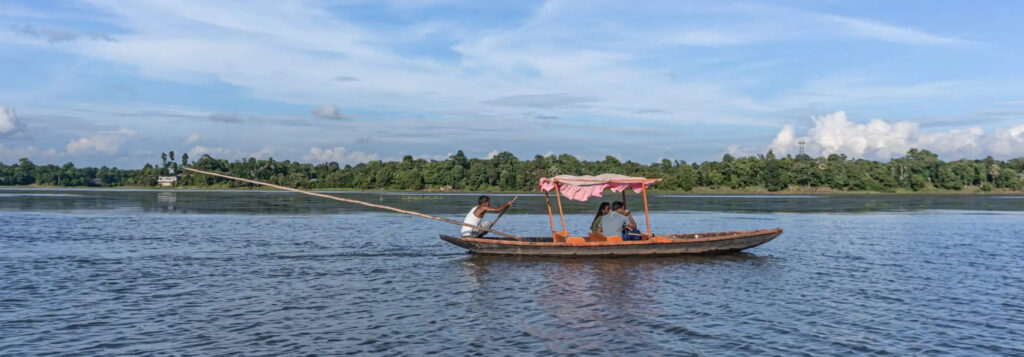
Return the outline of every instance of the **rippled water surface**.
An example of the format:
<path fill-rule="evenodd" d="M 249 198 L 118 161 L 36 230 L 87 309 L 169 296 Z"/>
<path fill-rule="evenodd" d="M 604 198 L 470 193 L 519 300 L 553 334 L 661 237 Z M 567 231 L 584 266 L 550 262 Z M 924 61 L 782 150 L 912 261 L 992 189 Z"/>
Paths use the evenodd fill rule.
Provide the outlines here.
<path fill-rule="evenodd" d="M 652 196 L 652 231 L 668 233 L 783 227 L 786 232 L 774 241 L 743 253 L 708 257 L 585 259 L 552 259 L 473 256 L 436 238 L 438 233 L 457 233 L 457 226 L 288 193 L 89 190 L 0 190 L 0 355 L 73 354 L 97 355 L 172 354 L 311 354 L 372 353 L 396 355 L 538 354 L 687 355 L 1023 355 L 1024 347 L 1024 201 L 1016 196 Z M 475 195 L 337 194 L 459 219 L 474 204 Z M 525 235 L 544 235 L 550 231 L 543 196 L 527 196 L 499 222 L 498 229 Z M 596 203 L 567 203 L 569 229 L 579 231 L 587 227 Z"/>

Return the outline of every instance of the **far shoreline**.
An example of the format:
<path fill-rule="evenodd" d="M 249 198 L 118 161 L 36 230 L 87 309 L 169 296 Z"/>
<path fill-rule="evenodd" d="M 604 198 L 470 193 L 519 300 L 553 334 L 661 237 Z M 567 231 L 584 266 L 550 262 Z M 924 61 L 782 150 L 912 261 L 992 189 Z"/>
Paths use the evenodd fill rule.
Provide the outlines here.
<path fill-rule="evenodd" d="M 915 191 L 909 190 L 897 190 L 892 192 L 874 191 L 848 191 L 825 188 L 791 188 L 778 191 L 771 191 L 761 188 L 739 189 L 722 189 L 700 188 L 688 191 L 678 190 L 662 190 L 652 189 L 647 193 L 660 195 L 668 194 L 702 196 L 707 195 L 738 196 L 761 195 L 775 196 L 814 195 L 822 196 L 835 195 L 947 195 L 953 196 L 970 195 L 986 196 L 999 195 L 1024 195 L 1024 191 L 1020 191 L 1001 189 L 993 189 L 989 191 L 984 191 L 977 187 L 961 190 L 932 189 Z M 165 192 L 243 192 L 247 191 L 264 192 L 287 192 L 282 190 L 268 188 L 210 187 L 187 186 L 167 187 L 137 186 L 123 186 L 107 187 L 85 186 L 11 185 L 0 186 L 0 190 L 52 190 L 85 191 L 93 190 L 100 191 L 142 191 Z M 317 192 L 361 193 L 393 193 L 413 195 L 418 194 L 442 194 L 465 195 L 485 194 L 506 195 L 542 195 L 539 191 L 477 191 L 426 189 L 420 190 L 363 190 L 351 188 L 315 188 L 306 190 Z"/>

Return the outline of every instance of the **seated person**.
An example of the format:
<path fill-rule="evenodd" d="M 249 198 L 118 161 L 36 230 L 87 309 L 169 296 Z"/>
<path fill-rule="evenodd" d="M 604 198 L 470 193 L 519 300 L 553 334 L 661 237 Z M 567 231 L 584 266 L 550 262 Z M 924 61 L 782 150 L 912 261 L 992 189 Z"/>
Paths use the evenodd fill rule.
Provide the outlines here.
<path fill-rule="evenodd" d="M 629 210 L 625 209 L 624 204 L 620 201 L 614 201 L 611 206 L 612 211 L 602 217 L 600 225 L 603 235 L 608 236 L 613 236 L 617 234 L 622 236 L 623 240 L 640 240 L 639 231 L 636 231 L 637 225 Z"/>
<path fill-rule="evenodd" d="M 602 231 L 600 225 L 603 216 L 607 214 L 611 211 L 610 204 L 607 202 L 602 202 L 592 222 L 590 229 L 591 233 L 601 234 Z"/>
<path fill-rule="evenodd" d="M 637 228 L 630 229 L 624 226 L 622 238 L 625 241 L 636 241 L 643 240 L 643 235 Z"/>
<path fill-rule="evenodd" d="M 490 207 L 490 196 L 480 196 L 478 199 L 478 205 L 470 210 L 464 219 L 463 223 L 482 227 L 488 229 L 493 225 L 493 221 L 482 222 L 483 217 L 486 212 L 499 212 L 506 209 L 512 205 L 511 201 L 499 207 Z M 466 226 L 461 227 L 461 233 L 462 237 L 475 237 L 485 232 L 478 230 Z"/>

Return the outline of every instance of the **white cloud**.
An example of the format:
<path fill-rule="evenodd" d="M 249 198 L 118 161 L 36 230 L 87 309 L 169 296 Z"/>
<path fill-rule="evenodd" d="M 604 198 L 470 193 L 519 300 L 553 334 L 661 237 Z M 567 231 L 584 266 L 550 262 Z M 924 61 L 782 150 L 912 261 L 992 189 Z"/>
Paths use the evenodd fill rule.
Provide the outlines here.
<path fill-rule="evenodd" d="M 194 144 L 198 142 L 200 138 L 200 136 L 196 133 L 192 133 L 185 139 L 184 143 L 188 145 Z"/>
<path fill-rule="evenodd" d="M 188 150 L 190 157 L 195 157 L 197 158 L 205 154 L 208 154 L 213 157 L 225 156 L 229 152 L 234 152 L 223 148 L 211 148 L 199 145 L 197 145 Z"/>
<path fill-rule="evenodd" d="M 66 146 L 67 153 L 73 155 L 82 154 L 97 153 L 114 154 L 118 152 L 120 145 L 129 138 L 135 135 L 134 131 L 123 128 L 116 131 L 103 132 L 92 136 L 70 141 Z"/>
<path fill-rule="evenodd" d="M 276 151 L 270 147 L 265 147 L 256 152 L 246 152 L 238 150 L 220 147 L 213 148 L 197 145 L 189 149 L 188 153 L 191 159 L 195 160 L 205 154 L 217 159 L 234 160 L 246 159 L 250 158 L 265 159 L 271 157 Z"/>
<path fill-rule="evenodd" d="M 757 150 L 750 147 L 743 146 L 739 145 L 731 145 L 726 148 L 725 153 L 730 155 L 734 157 L 742 157 L 753 156 L 758 154 Z"/>
<path fill-rule="evenodd" d="M 10 134 L 14 132 L 19 129 L 20 125 L 16 116 L 13 108 L 1 105 L 0 106 L 0 135 L 5 135 Z"/>
<path fill-rule="evenodd" d="M 57 152 L 53 147 L 46 150 L 40 150 L 32 146 L 7 148 L 0 144 L 0 161 L 8 164 L 15 163 L 21 158 L 28 158 L 32 160 L 47 159 L 62 156 L 62 154 Z"/>
<path fill-rule="evenodd" d="M 257 158 L 260 159 L 268 158 L 275 154 L 276 151 L 272 148 L 268 146 L 269 147 L 264 147 L 260 150 L 249 155 L 251 157 Z"/>
<path fill-rule="evenodd" d="M 950 37 L 945 37 L 932 34 L 913 28 L 895 26 L 882 23 L 840 16 L 823 14 L 818 16 L 824 21 L 838 25 L 848 31 L 851 35 L 860 37 L 888 42 L 937 46 L 941 46 L 964 45 L 972 42 Z"/>
<path fill-rule="evenodd" d="M 341 165 L 345 165 L 361 163 L 374 160 L 378 160 L 378 156 L 376 153 L 368 154 L 361 151 L 348 152 L 344 146 L 334 147 L 335 148 L 322 149 L 318 147 L 311 147 L 308 155 L 304 156 L 303 160 L 316 163 L 336 162 Z"/>
<path fill-rule="evenodd" d="M 570 123 L 674 130 L 690 123 L 776 128 L 782 110 L 822 103 L 818 108 L 853 108 L 859 103 L 903 104 L 976 92 L 979 84 L 966 89 L 961 82 L 938 81 L 933 77 L 895 76 L 874 82 L 862 80 L 814 81 L 835 71 L 830 56 L 823 56 L 820 71 L 802 71 L 773 90 L 771 76 L 788 70 L 748 70 L 731 73 L 754 62 L 791 61 L 777 58 L 789 45 L 814 47 L 821 42 L 866 41 L 945 46 L 962 42 L 941 32 L 851 18 L 776 8 L 766 14 L 745 4 L 597 3 L 585 1 L 548 1 L 523 18 L 516 15 L 531 10 L 519 8 L 496 21 L 447 21 L 444 14 L 425 23 L 416 16 L 381 8 L 382 21 L 360 22 L 360 18 L 345 16 L 348 4 L 326 5 L 322 2 L 249 2 L 245 4 L 184 0 L 172 2 L 124 2 L 96 1 L 87 8 L 103 13 L 96 18 L 118 28 L 117 42 L 75 41 L 34 45 L 52 51 L 137 70 L 148 80 L 183 82 L 205 88 L 210 82 L 236 89 L 239 97 L 299 105 L 307 118 L 289 121 L 297 125 L 313 123 L 311 116 L 343 120 L 342 110 L 377 119 L 370 127 L 321 119 L 316 132 L 273 128 L 246 128 L 246 136 L 264 143 L 286 131 L 293 142 L 273 144 L 281 148 L 302 148 L 334 142 L 353 142 L 357 137 L 393 145 L 361 149 L 392 156 L 399 142 L 403 152 L 459 150 L 452 134 L 430 129 L 453 119 L 498 122 L 493 129 L 516 126 L 501 136 L 519 141 L 500 146 L 518 153 L 556 149 L 580 155 L 579 150 L 537 135 L 542 129 Z M 213 122 L 203 136 L 208 141 L 225 122 L 255 122 L 253 118 L 232 114 L 182 112 L 182 119 Z M 705 146 L 709 155 L 721 151 L 706 142 L 720 142 L 731 135 L 697 135 L 694 147 Z M 646 155 L 670 139 L 646 139 L 631 155 Z M 609 141 L 625 135 L 575 132 L 572 139 Z M 420 120 L 427 129 L 401 128 L 397 119 Z M 679 47 L 684 46 L 749 46 L 748 51 Z M 560 118 L 528 127 L 521 118 Z M 811 95 L 784 92 L 805 82 Z M 35 125 L 37 114 L 19 104 L 19 111 Z M 57 135 L 58 147 L 80 134 Z M 243 157 L 247 153 L 220 148 L 205 148 Z M 870 68 L 884 78 L 888 66 Z M 858 66 L 841 68 L 856 76 Z M 135 119 L 123 117 L 114 129 Z M 235 148 L 237 143 L 223 142 L 216 146 Z M 170 122 L 176 116 L 166 113 L 160 120 Z M 761 51 L 761 47 L 784 48 L 780 51 Z M 185 139 L 188 148 L 200 141 Z M 933 107 L 923 116 L 945 109 Z M 420 33 L 410 41 L 409 31 Z M 706 155 L 687 150 L 685 155 Z"/>
<path fill-rule="evenodd" d="M 836 76 L 813 80 L 796 89 L 784 94 L 768 105 L 781 108 L 793 108 L 807 105 L 811 103 L 818 105 L 834 105 L 838 106 L 853 102 L 866 102 L 876 105 L 883 103 L 903 104 L 909 101 L 926 99 L 937 100 L 962 97 L 964 93 L 976 93 L 992 89 L 977 81 L 940 81 L 922 82 L 907 84 L 897 84 L 887 83 L 881 78 L 858 76 Z"/>
<path fill-rule="evenodd" d="M 414 158 L 428 160 L 439 161 L 443 161 L 454 155 L 451 151 L 446 154 L 424 154 L 414 155 Z"/>
<path fill-rule="evenodd" d="M 789 152 L 792 146 L 796 144 L 794 130 L 793 126 L 787 123 L 783 128 L 776 136 L 769 147 L 775 155 L 784 155 Z"/>
<path fill-rule="evenodd" d="M 348 117 L 342 114 L 339 107 L 335 105 L 328 104 L 318 106 L 313 109 L 313 114 L 317 117 L 326 119 L 330 119 L 339 120 L 348 119 Z"/>
<path fill-rule="evenodd" d="M 486 159 L 492 159 L 499 154 L 500 154 L 501 151 L 497 150 L 492 150 L 486 155 Z"/>
<path fill-rule="evenodd" d="M 524 106 L 497 108 L 483 104 L 496 99 L 541 93 L 564 93 L 572 98 L 601 98 L 585 108 L 571 107 L 575 114 L 636 118 L 638 109 L 652 109 L 642 117 L 677 122 L 740 117 L 736 111 L 767 109 L 718 80 L 665 76 L 679 66 L 677 59 L 662 55 L 680 44 L 717 46 L 812 39 L 821 36 L 925 44 L 947 44 L 959 41 L 911 28 L 825 14 L 806 13 L 779 8 L 732 6 L 666 6 L 654 3 L 627 6 L 574 1 L 549 1 L 525 18 L 485 25 L 471 24 L 445 25 L 445 31 L 427 32 L 421 42 L 456 52 L 453 58 L 411 55 L 400 49 L 411 29 L 438 26 L 420 22 L 394 28 L 379 28 L 332 16 L 332 10 L 313 3 L 258 2 L 241 5 L 182 0 L 173 4 L 157 2 L 96 3 L 97 7 L 107 11 L 127 33 L 114 42 L 81 43 L 66 50 L 92 57 L 137 66 L 145 75 L 175 81 L 197 81 L 212 76 L 228 84 L 251 90 L 257 97 L 312 106 L 341 98 L 354 98 L 351 106 L 432 114 L 458 112 L 467 116 L 532 114 L 536 107 Z M 319 105 L 312 112 L 322 118 L 341 119 L 346 118 L 335 105 Z M 759 16 L 768 9 L 771 16 Z M 356 72 L 361 80 L 353 81 Z"/>
<path fill-rule="evenodd" d="M 980 127 L 957 128 L 944 132 L 923 132 L 917 122 L 903 121 L 892 123 L 879 119 L 872 119 L 866 124 L 850 122 L 843 110 L 834 113 L 814 118 L 814 125 L 804 136 L 796 137 L 794 127 L 786 124 L 778 133 L 768 148 L 779 156 L 798 153 L 798 141 L 805 141 L 807 155 L 818 156 L 839 153 L 853 158 L 886 159 L 902 156 L 911 148 L 925 149 L 939 154 L 948 159 L 973 158 L 986 154 L 1007 157 L 1024 154 L 1024 125 L 1020 125 L 1007 130 L 998 130 L 992 135 L 986 135 Z"/>
<path fill-rule="evenodd" d="M 1019 125 L 1007 130 L 997 130 L 987 142 L 987 147 L 994 155 L 1008 157 L 1020 157 L 1024 156 L 1024 125 Z"/>

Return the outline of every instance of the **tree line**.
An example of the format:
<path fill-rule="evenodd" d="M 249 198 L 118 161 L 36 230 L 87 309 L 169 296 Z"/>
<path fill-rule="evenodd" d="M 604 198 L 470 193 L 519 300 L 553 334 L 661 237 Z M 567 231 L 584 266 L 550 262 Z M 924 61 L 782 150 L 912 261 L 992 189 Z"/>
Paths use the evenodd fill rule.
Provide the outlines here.
<path fill-rule="evenodd" d="M 945 162 L 927 150 L 910 149 L 905 156 L 885 162 L 849 158 L 839 153 L 815 158 L 804 154 L 779 158 L 771 152 L 757 156 L 737 157 L 727 154 L 720 160 L 697 163 L 666 159 L 646 165 L 609 156 L 600 161 L 585 161 L 568 154 L 543 156 L 537 155 L 531 160 L 522 160 L 506 151 L 487 159 L 468 158 L 460 151 L 444 160 L 417 159 L 407 155 L 400 161 L 376 161 L 342 166 L 334 162 L 316 164 L 253 158 L 231 161 L 204 155 L 193 163 L 185 153 L 177 162 L 174 152 L 162 153 L 160 164 L 147 164 L 140 169 L 77 167 L 71 163 L 60 165 L 36 165 L 26 157 L 13 164 L 0 163 L 0 185 L 32 185 L 80 187 L 156 186 L 158 176 L 178 174 L 178 186 L 205 188 L 249 188 L 253 185 L 204 175 L 180 172 L 181 166 L 190 165 L 196 168 L 298 188 L 314 189 L 403 190 L 536 191 L 538 178 L 559 175 L 592 175 L 607 173 L 663 178 L 655 187 L 659 190 L 688 191 L 704 189 L 763 189 L 769 191 L 812 189 L 885 192 L 935 190 L 1024 190 L 1024 158 L 1002 161 L 991 158 Z"/>

